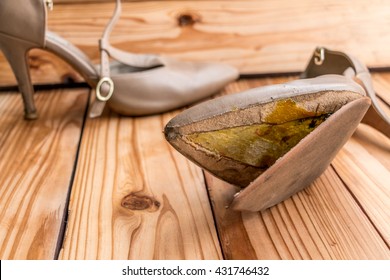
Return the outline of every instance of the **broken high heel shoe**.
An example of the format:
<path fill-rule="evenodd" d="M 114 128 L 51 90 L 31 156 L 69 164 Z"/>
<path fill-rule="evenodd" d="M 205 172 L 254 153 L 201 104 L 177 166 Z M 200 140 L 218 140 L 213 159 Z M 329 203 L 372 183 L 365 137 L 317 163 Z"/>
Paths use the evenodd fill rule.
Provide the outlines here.
<path fill-rule="evenodd" d="M 120 114 L 133 116 L 159 113 L 180 107 L 202 99 L 216 92 L 238 77 L 238 71 L 232 67 L 223 64 L 211 63 L 184 62 L 156 55 L 137 55 L 119 50 L 109 45 L 109 35 L 120 15 L 121 9 L 121 1 L 117 0 L 115 12 L 108 25 L 100 42 L 101 56 L 101 62 L 100 73 L 87 57 L 77 48 L 54 33 L 46 31 L 46 21 L 47 7 L 52 8 L 52 0 L 0 0 L 0 49 L 10 64 L 15 75 L 23 98 L 26 119 L 37 119 L 37 113 L 33 96 L 34 90 L 31 83 L 27 58 L 28 51 L 33 48 L 40 48 L 52 52 L 66 61 L 78 71 L 92 88 L 96 88 L 96 97 L 90 111 L 90 116 L 95 117 L 101 114 L 106 103 L 112 109 Z M 109 62 L 110 58 L 116 59 L 114 63 Z"/>
<path fill-rule="evenodd" d="M 384 114 L 377 103 L 368 70 L 355 59 L 343 53 L 322 48 L 318 48 L 311 59 L 306 70 L 302 75 L 303 79 L 283 84 L 262 87 L 204 102 L 185 111 L 172 119 L 165 127 L 165 135 L 170 144 L 189 159 L 217 177 L 242 188 L 232 199 L 230 207 L 236 210 L 258 211 L 266 209 L 280 202 L 309 185 L 325 170 L 339 150 L 350 137 L 372 103 L 377 110 L 374 114 L 377 119 L 383 119 L 386 124 L 382 131 L 389 136 L 390 119 Z"/>

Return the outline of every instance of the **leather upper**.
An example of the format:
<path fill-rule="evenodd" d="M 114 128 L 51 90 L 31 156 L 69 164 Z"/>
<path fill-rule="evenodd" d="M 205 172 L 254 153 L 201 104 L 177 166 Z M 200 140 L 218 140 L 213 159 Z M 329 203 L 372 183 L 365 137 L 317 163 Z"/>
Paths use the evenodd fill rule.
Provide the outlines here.
<path fill-rule="evenodd" d="M 0 33 L 32 43 L 42 47 L 45 43 L 46 19 L 46 6 L 44 0 L 0 0 Z"/>

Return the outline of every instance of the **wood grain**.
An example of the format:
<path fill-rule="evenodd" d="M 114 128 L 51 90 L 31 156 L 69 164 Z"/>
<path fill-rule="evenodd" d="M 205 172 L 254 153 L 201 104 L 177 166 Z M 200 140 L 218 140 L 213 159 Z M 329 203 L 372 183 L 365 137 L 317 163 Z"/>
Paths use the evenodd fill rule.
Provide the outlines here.
<path fill-rule="evenodd" d="M 379 160 L 383 160 L 386 158 L 390 159 L 385 152 L 384 156 L 382 152 L 375 152 L 386 150 L 387 139 L 390 138 L 390 126 L 376 112 L 376 110 L 371 106 L 363 120 L 362 123 L 367 124 L 375 129 L 373 130 L 369 128 L 360 130 L 361 131 L 367 131 L 360 134 L 361 138 L 365 143 L 364 146 L 374 152 Z M 387 73 L 380 73 L 372 75 L 373 81 L 374 89 L 376 93 L 376 98 L 380 107 L 381 107 L 384 113 L 390 116 L 390 75 Z M 382 136 L 374 131 L 377 130 L 383 134 Z M 388 163 L 383 165 L 388 166 Z M 372 134 L 372 137 L 369 135 Z"/>
<path fill-rule="evenodd" d="M 390 187 L 389 180 L 390 176 L 389 165 L 384 167 L 383 163 L 373 156 L 359 143 L 354 138 L 347 143 L 342 151 L 338 154 L 333 163 L 333 165 L 340 177 L 357 199 L 361 206 L 373 222 L 389 246 L 390 246 L 390 203 Z M 382 152 L 384 157 L 390 158 L 390 142 L 387 137 L 387 141 L 381 145 L 384 148 Z"/>
<path fill-rule="evenodd" d="M 390 74 L 389 72 L 386 72 L 382 73 L 378 73 L 372 74 L 373 85 L 377 95 L 381 99 L 388 105 L 383 107 L 385 110 L 389 111 L 390 103 L 390 91 L 389 93 L 390 85 Z"/>
<path fill-rule="evenodd" d="M 141 118 L 122 118 L 112 112 L 99 119 L 88 119 L 85 127 L 69 209 L 69 219 L 66 237 L 60 256 L 61 259 L 220 259 L 222 256 L 201 170 L 173 151 L 163 137 L 162 130 L 163 126 L 172 115 L 157 116 Z"/>
<path fill-rule="evenodd" d="M 266 211 L 254 213 L 233 211 L 227 207 L 238 189 L 206 174 L 206 181 L 201 170 L 171 148 L 163 138 L 162 128 L 178 111 L 146 118 L 123 118 L 109 111 L 100 119 L 88 119 L 83 130 L 83 118 L 88 97 L 87 90 L 64 90 L 36 93 L 40 119 L 32 122 L 24 122 L 21 98 L 18 94 L 0 92 L 0 245 L 0 259 L 54 259 L 59 249 L 61 259 L 368 259 L 390 259 L 390 188 L 390 139 L 369 126 L 361 125 L 324 173 L 308 188 Z M 114 46 L 136 53 L 157 53 L 187 60 L 209 61 L 216 60 L 234 65 L 244 74 L 297 72 L 303 70 L 316 44 L 352 53 L 371 67 L 390 67 L 390 54 L 386 48 L 390 43 L 389 24 L 390 3 L 380 0 L 332 1 L 243 0 L 189 1 L 124 1 L 122 17 L 110 39 Z M 98 41 L 114 7 L 112 0 L 55 0 L 55 10 L 49 13 L 49 28 L 76 45 L 95 63 L 99 62 Z M 32 77 L 35 84 L 80 82 L 83 78 L 66 63 L 54 55 L 41 50 L 32 50 L 29 58 Z M 221 95 L 235 93 L 249 88 L 291 80 L 297 77 L 243 80 L 228 85 Z M 390 113 L 390 73 L 373 74 L 374 86 L 386 111 Z M 16 84 L 9 66 L 0 52 L 0 87 Z M 65 240 L 60 233 L 66 224 Z M 80 147 L 79 158 L 75 166 L 79 143 Z M 63 223 L 68 210 L 69 220 Z M 71 187 L 73 171 L 75 176 Z"/>
<path fill-rule="evenodd" d="M 86 90 L 58 90 L 47 92 L 40 92 L 35 96 L 40 115 L 39 119 L 35 121 L 24 121 L 23 116 L 23 109 L 20 95 L 12 93 L 0 93 L 0 100 L 0 202 L 0 259 L 54 259 L 57 247 L 57 243 L 61 241 L 60 234 L 66 208 L 68 194 L 81 131 L 83 117 L 87 101 L 88 94 Z"/>
<path fill-rule="evenodd" d="M 201 170 L 171 148 L 163 138 L 162 128 L 178 111 L 156 116 L 140 118 L 122 118 L 108 110 L 101 119 L 87 120 L 83 134 L 70 201 L 68 225 L 64 242 L 59 236 L 64 217 L 65 209 L 87 97 L 87 90 L 61 90 L 48 93 L 39 92 L 36 96 L 41 118 L 35 122 L 27 122 L 22 119 L 22 105 L 19 94 L 0 93 L 0 167 L 0 259 L 54 259 L 58 242 L 61 246 L 60 259 L 319 259 L 390 259 L 389 240 L 389 210 L 390 144 L 388 138 L 369 127 L 362 125 L 333 161 L 332 166 L 308 188 L 274 207 L 261 213 L 237 212 L 226 208 L 237 189 L 207 174 L 207 187 Z M 230 94 L 254 87 L 294 79 L 290 77 L 243 80 L 228 85 L 222 94 Z M 383 86 L 378 92 L 383 100 L 387 99 L 388 74 L 379 74 L 374 77 Z"/>
<path fill-rule="evenodd" d="M 263 212 L 237 212 L 225 208 L 233 193 L 232 187 L 211 176 L 206 177 L 214 205 L 218 227 L 225 256 L 229 259 L 386 259 L 390 258 L 389 250 L 381 237 L 337 176 L 333 170 L 330 168 L 308 188 L 289 199 Z"/>
<path fill-rule="evenodd" d="M 322 45 L 354 54 L 370 67 L 390 67 L 390 54 L 384 46 L 390 45 L 390 33 L 386 31 L 389 24 L 390 2 L 378 0 L 319 1 L 257 0 L 233 1 L 131 1 L 123 3 L 123 15 L 110 39 L 114 45 L 124 50 L 136 53 L 157 53 L 187 60 L 208 61 L 221 61 L 237 67 L 241 73 L 280 73 L 302 71 L 316 45 Z M 80 47 L 95 63 L 99 62 L 98 41 L 114 7 L 114 2 L 103 3 L 58 4 L 49 15 L 48 25 L 50 29 Z M 74 71 L 69 70 L 68 66 L 55 62 L 55 59 L 47 61 L 41 53 L 35 53 L 33 72 L 33 80 L 38 83 L 50 83 L 61 80 L 65 77 L 75 77 Z M 0 75 L 0 85 L 16 84 L 11 75 Z M 4 73 L 6 68 L 4 58 L 0 58 L 0 72 Z M 56 71 L 58 76 L 53 77 Z"/>
<path fill-rule="evenodd" d="M 374 154 L 383 159 L 379 161 L 356 145 L 355 135 L 337 156 L 333 164 L 311 186 L 272 208 L 262 212 L 253 213 L 247 212 L 237 212 L 227 208 L 238 189 L 219 180 L 206 173 L 206 178 L 225 257 L 229 259 L 390 259 L 390 253 L 388 245 L 389 199 L 388 169 L 382 165 L 389 160 L 387 141 L 372 149 L 378 149 Z M 241 81 L 227 87 L 227 92 L 235 92 L 266 83 L 275 83 L 273 79 L 261 80 L 257 79 L 249 81 Z M 367 134 L 368 139 L 374 139 L 380 136 L 382 141 L 384 136 L 374 131 L 377 134 Z M 379 144 L 379 140 L 372 140 L 374 144 Z M 365 155 L 359 160 L 360 154 Z"/>

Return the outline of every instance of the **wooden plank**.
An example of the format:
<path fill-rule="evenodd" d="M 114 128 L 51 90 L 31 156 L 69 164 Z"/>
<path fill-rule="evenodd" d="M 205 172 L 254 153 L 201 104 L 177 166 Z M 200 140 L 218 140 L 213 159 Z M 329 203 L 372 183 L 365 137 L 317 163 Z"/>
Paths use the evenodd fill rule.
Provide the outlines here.
<path fill-rule="evenodd" d="M 359 143 L 385 167 L 390 171 L 389 138 L 384 135 L 380 133 L 375 129 L 366 125 L 360 125 L 355 133 L 355 137 L 353 139 Z M 384 111 L 386 113 L 390 116 L 390 73 L 386 72 L 384 73 L 378 73 L 372 75 L 373 79 L 374 88 L 380 100 L 378 100 Z M 384 102 L 380 101 L 383 100 Z"/>
<path fill-rule="evenodd" d="M 378 73 L 372 74 L 373 85 L 377 95 L 389 106 L 384 106 L 384 110 L 385 109 L 390 107 L 390 74 L 389 72 L 385 72 L 383 73 Z"/>
<path fill-rule="evenodd" d="M 38 120 L 26 122 L 23 118 L 23 109 L 20 95 L 11 93 L 0 93 L 0 100 L 0 203 L 0 259 L 54 259 L 63 219 L 75 160 L 88 96 L 87 90 L 55 90 L 48 92 L 40 92 L 35 96 L 40 116 Z"/>
<path fill-rule="evenodd" d="M 376 94 L 376 100 L 379 107 L 381 107 L 383 114 L 387 115 L 387 119 L 390 120 L 390 76 L 388 72 L 386 73 L 380 73 L 372 75 L 373 79 L 373 83 Z M 386 136 L 390 138 L 390 127 L 387 121 L 380 116 L 372 106 L 368 111 L 366 115 L 363 120 L 363 123 L 370 125 L 382 133 Z"/>
<path fill-rule="evenodd" d="M 164 138 L 162 131 L 163 126 L 173 114 L 140 118 L 122 118 L 112 112 L 99 119 L 88 119 L 82 141 L 79 160 L 70 202 L 68 227 L 65 241 L 60 255 L 60 259 L 218 259 L 222 257 L 202 172 L 171 148 Z"/>
<path fill-rule="evenodd" d="M 111 42 L 119 48 L 136 53 L 157 53 L 188 60 L 207 61 L 222 61 L 237 67 L 243 73 L 272 73 L 302 71 L 316 45 L 321 45 L 349 52 L 359 58 L 371 67 L 390 67 L 390 54 L 384 46 L 390 45 L 390 33 L 386 31 L 389 24 L 390 3 L 379 0 L 373 0 L 368 3 L 364 0 L 332 1 L 317 1 L 257 0 L 233 1 L 221 0 L 219 1 L 139 1 L 123 3 L 123 15 L 112 35 Z M 114 2 L 107 3 L 59 4 L 49 15 L 49 28 L 78 46 L 95 62 L 99 62 L 98 41 L 114 7 Z M 59 76 L 52 80 L 51 72 L 53 68 L 49 62 L 38 54 L 34 60 L 33 77 L 36 82 L 50 82 L 61 80 L 65 77 L 76 75 L 67 68 L 59 71 Z M 15 84 L 13 77 L 1 75 L 0 85 Z M 0 72 L 4 73 L 4 59 L 0 58 Z"/>
<path fill-rule="evenodd" d="M 337 173 L 350 190 L 374 224 L 389 246 L 390 246 L 390 183 L 390 165 L 386 166 L 382 165 L 383 161 L 377 159 L 359 143 L 355 139 L 351 139 L 340 152 L 336 157 L 333 163 Z M 379 147 L 383 148 L 382 152 L 384 157 L 390 158 L 390 141 L 387 137 L 386 141 Z"/>
<path fill-rule="evenodd" d="M 233 211 L 227 207 L 238 190 L 206 173 L 207 182 L 225 257 L 230 259 L 390 259 L 390 253 L 388 245 L 388 207 L 390 199 L 388 195 L 389 187 L 387 183 L 390 177 L 388 170 L 379 163 L 371 167 L 367 167 L 374 159 L 369 162 L 364 163 L 364 159 L 359 160 L 360 168 L 345 167 L 344 171 L 351 179 L 358 172 L 364 173 L 356 176 L 366 176 L 362 169 L 369 169 L 372 174 L 377 167 L 377 179 L 373 174 L 365 181 L 360 183 L 341 181 L 338 175 L 341 170 L 338 162 L 347 160 L 345 154 L 352 144 L 351 140 L 338 156 L 333 167 L 329 167 L 323 175 L 319 178 L 308 188 L 289 199 L 261 213 L 239 212 Z M 228 92 L 235 92 L 266 83 L 273 83 L 272 79 L 263 80 L 240 81 L 226 88 Z M 369 189 L 360 194 L 354 192 L 360 186 Z M 359 157 L 361 151 L 358 150 L 355 157 Z M 376 210 L 373 205 L 380 203 Z M 375 184 L 379 179 L 381 184 Z M 370 197 L 364 197 L 368 192 Z M 375 214 L 381 214 L 374 219 Z"/>

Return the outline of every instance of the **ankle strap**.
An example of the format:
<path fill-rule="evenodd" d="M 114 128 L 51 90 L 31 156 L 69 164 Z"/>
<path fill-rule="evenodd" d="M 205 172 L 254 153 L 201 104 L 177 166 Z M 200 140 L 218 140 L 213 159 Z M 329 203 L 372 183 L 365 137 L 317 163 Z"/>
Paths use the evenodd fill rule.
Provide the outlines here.
<path fill-rule="evenodd" d="M 121 0 L 116 0 L 116 7 L 112 16 L 103 33 L 102 37 L 99 41 L 100 52 L 101 56 L 100 79 L 96 87 L 96 96 L 90 111 L 90 117 L 97 117 L 101 115 L 104 109 L 106 102 L 111 98 L 114 93 L 114 83 L 110 76 L 110 57 L 124 64 L 137 68 L 149 69 L 158 66 L 164 65 L 165 63 L 164 59 L 156 55 L 134 54 L 122 51 L 112 46 L 109 42 L 110 35 L 121 14 Z"/>
<path fill-rule="evenodd" d="M 345 73 L 350 67 L 356 74 L 365 72 L 368 73 L 368 69 L 359 61 L 353 57 L 345 53 L 337 51 L 330 50 L 323 47 L 317 47 L 314 52 L 304 72 L 301 74 L 301 78 L 311 78 L 316 77 L 322 75 L 330 74 L 345 75 Z"/>
<path fill-rule="evenodd" d="M 307 65 L 306 70 L 302 73 L 301 78 L 313 78 L 321 75 L 332 74 L 344 75 L 349 76 L 361 85 L 365 89 L 367 96 L 371 99 L 373 107 L 379 116 L 390 126 L 390 118 L 381 108 L 376 96 L 373 86 L 371 76 L 366 66 L 365 66 L 357 59 L 345 53 L 337 51 L 330 50 L 319 46 L 314 52 L 312 57 Z"/>
<path fill-rule="evenodd" d="M 97 117 L 101 115 L 104 109 L 106 103 L 111 97 L 114 91 L 114 84 L 110 76 L 109 58 L 109 54 L 104 50 L 103 46 L 105 42 L 108 42 L 112 30 L 119 18 L 121 13 L 121 0 L 116 0 L 116 6 L 113 14 L 103 33 L 102 37 L 99 41 L 99 43 L 101 58 L 100 79 L 97 85 L 95 90 L 96 96 L 94 101 L 91 107 L 90 114 L 89 112 L 90 117 Z"/>
<path fill-rule="evenodd" d="M 110 36 L 113 29 L 120 17 L 122 9 L 121 8 L 121 0 L 116 0 L 116 7 L 112 17 L 105 29 L 102 37 L 99 41 L 101 56 L 101 61 L 102 77 L 109 77 L 109 57 L 110 57 L 125 64 L 127 64 L 137 68 L 144 68 L 146 69 L 164 64 L 164 62 L 159 56 L 153 55 L 140 55 L 122 51 L 112 46 L 109 42 Z"/>

